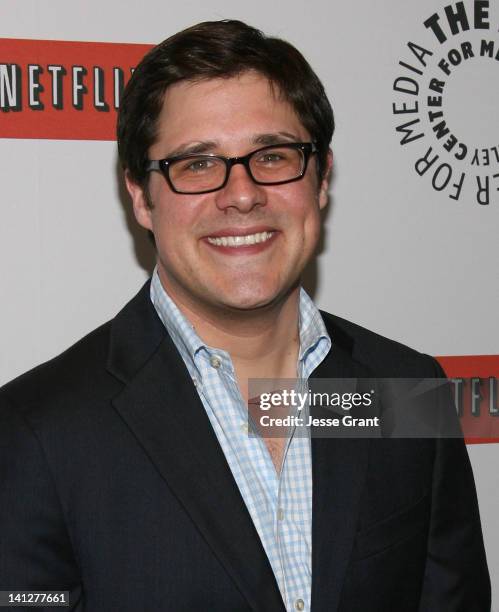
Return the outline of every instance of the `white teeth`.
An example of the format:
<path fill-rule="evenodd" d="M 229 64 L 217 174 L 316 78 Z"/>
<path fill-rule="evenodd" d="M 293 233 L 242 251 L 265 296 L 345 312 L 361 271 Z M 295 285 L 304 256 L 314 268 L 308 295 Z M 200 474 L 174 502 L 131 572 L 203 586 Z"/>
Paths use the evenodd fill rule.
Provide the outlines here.
<path fill-rule="evenodd" d="M 273 234 L 273 232 L 265 232 L 267 231 L 243 236 L 240 236 L 208 237 L 208 242 L 216 246 L 225 246 L 236 247 L 255 244 L 267 241 Z"/>

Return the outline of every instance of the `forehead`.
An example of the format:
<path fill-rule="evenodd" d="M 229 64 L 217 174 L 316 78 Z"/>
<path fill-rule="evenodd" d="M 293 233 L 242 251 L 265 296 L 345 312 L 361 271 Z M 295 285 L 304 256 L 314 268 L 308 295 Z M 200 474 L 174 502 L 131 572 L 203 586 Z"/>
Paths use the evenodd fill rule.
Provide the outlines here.
<path fill-rule="evenodd" d="M 168 88 L 164 96 L 163 107 L 157 122 L 157 139 L 150 151 L 160 154 L 170 153 L 174 149 L 191 143 L 208 141 L 236 147 L 251 143 L 258 134 L 286 133 L 291 134 L 299 140 L 308 140 L 309 136 L 291 105 L 282 96 L 276 86 L 272 86 L 264 76 L 254 72 L 247 72 L 238 76 L 205 80 L 193 82 L 182 81 Z"/>

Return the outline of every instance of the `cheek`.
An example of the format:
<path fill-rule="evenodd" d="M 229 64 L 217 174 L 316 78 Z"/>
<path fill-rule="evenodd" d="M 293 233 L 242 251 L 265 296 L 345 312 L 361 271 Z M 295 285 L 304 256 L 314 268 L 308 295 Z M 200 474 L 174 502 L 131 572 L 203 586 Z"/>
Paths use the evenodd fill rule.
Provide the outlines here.
<path fill-rule="evenodd" d="M 306 258 L 310 257 L 311 253 L 314 251 L 319 240 L 320 232 L 320 217 L 316 214 L 312 214 L 308 219 L 305 226 L 303 244 L 304 254 Z"/>
<path fill-rule="evenodd" d="M 302 233 L 302 243 L 303 255 L 307 260 L 313 251 L 314 251 L 319 240 L 321 228 L 321 219 L 318 201 L 315 194 L 310 196 L 310 199 L 306 208 L 302 212 L 302 225 L 301 229 Z"/>
<path fill-rule="evenodd" d="M 301 237 L 304 244 L 317 238 L 320 228 L 320 211 L 318 198 L 318 194 L 309 189 L 307 189 L 292 201 L 288 201 L 287 215 L 289 220 L 295 227 L 297 231 L 301 232 Z"/>
<path fill-rule="evenodd" d="M 192 228 L 194 219 L 190 212 L 188 207 L 182 207 L 181 202 L 174 202 L 157 199 L 152 198 L 153 206 L 152 215 L 153 231 L 159 240 L 163 242 L 173 243 L 180 241 L 180 237 L 183 236 Z"/>
<path fill-rule="evenodd" d="M 187 196 L 174 193 L 164 184 L 157 180 L 151 187 L 150 193 L 153 205 L 152 214 L 153 231 L 160 240 L 179 244 L 185 248 L 189 246 L 189 240 L 196 236 L 197 229 L 202 211 L 206 209 L 206 202 L 200 197 Z M 163 180 L 162 176 L 157 178 Z"/>

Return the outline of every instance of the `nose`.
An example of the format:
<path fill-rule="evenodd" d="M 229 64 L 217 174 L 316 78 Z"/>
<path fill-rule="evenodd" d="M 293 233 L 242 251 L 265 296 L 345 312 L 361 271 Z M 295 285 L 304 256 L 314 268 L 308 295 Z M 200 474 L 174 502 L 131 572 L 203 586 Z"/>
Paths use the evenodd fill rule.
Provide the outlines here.
<path fill-rule="evenodd" d="M 216 205 L 221 210 L 225 210 L 229 208 L 234 208 L 241 212 L 248 213 L 255 207 L 265 205 L 267 200 L 267 195 L 265 190 L 262 186 L 255 183 L 250 176 L 246 167 L 241 163 L 236 163 L 231 168 L 227 183 L 224 188 L 215 193 L 216 197 Z"/>

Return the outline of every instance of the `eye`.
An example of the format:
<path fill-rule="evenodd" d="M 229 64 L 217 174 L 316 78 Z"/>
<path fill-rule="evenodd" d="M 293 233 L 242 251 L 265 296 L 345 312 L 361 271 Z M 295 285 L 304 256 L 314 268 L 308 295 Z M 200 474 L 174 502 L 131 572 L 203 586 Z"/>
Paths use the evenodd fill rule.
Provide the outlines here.
<path fill-rule="evenodd" d="M 283 165 L 288 165 L 294 158 L 297 152 L 289 148 L 284 147 L 280 148 L 275 148 L 265 149 L 257 152 L 254 158 L 254 161 L 258 166 L 271 168 L 280 167 Z"/>
<path fill-rule="evenodd" d="M 197 158 L 185 162 L 182 167 L 182 171 L 185 172 L 200 173 L 209 170 L 215 166 L 215 161 L 208 158 Z"/>
<path fill-rule="evenodd" d="M 260 163 L 268 163 L 266 164 L 276 163 L 284 160 L 286 158 L 280 153 L 282 152 L 264 152 L 258 157 L 257 161 Z"/>

